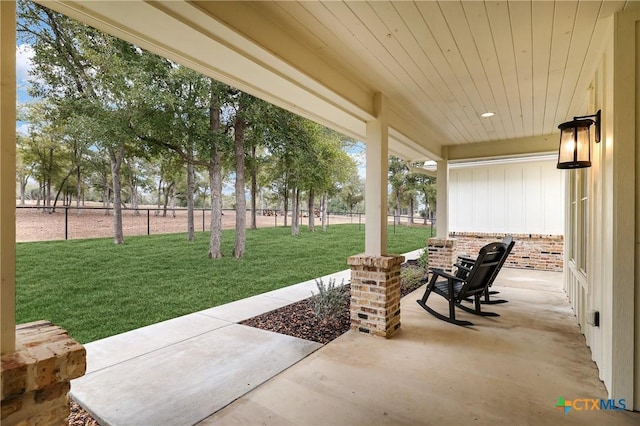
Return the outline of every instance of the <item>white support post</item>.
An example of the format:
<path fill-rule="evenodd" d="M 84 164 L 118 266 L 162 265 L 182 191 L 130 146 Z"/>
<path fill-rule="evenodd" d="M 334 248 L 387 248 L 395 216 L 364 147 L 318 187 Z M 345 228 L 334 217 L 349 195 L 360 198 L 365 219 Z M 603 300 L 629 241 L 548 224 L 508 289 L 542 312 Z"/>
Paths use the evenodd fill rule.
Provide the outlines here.
<path fill-rule="evenodd" d="M 437 193 L 436 220 L 437 238 L 442 239 L 447 239 L 449 236 L 448 213 L 448 190 L 449 168 L 448 161 L 445 156 L 444 160 L 437 161 Z M 446 149 L 443 147 L 443 154 L 446 154 Z"/>
<path fill-rule="evenodd" d="M 9 353 L 15 350 L 15 236 L 15 199 L 16 102 L 16 6 L 15 1 L 0 1 L 0 328 L 1 354 Z"/>
<path fill-rule="evenodd" d="M 386 255 L 387 247 L 387 207 L 388 163 L 388 126 L 387 99 L 380 93 L 376 93 L 374 101 L 376 119 L 368 122 L 366 128 L 366 169 L 365 192 L 366 223 L 365 234 L 365 254 L 375 256 Z"/>
<path fill-rule="evenodd" d="M 638 172 L 638 160 L 640 156 L 640 136 L 638 132 L 638 107 L 640 83 L 638 76 L 638 60 L 640 56 L 640 6 L 635 2 L 627 9 L 614 15 L 613 66 L 613 114 L 609 111 L 605 118 L 613 116 L 613 144 L 607 134 L 604 139 L 612 153 L 612 196 L 613 204 L 610 211 L 612 223 L 612 257 L 610 294 L 605 296 L 605 307 L 611 312 L 600 323 L 605 341 L 610 341 L 610 361 L 611 369 L 610 383 L 607 387 L 612 400 L 626 399 L 626 410 L 639 410 L 640 401 L 640 335 L 638 327 L 640 323 L 640 299 L 638 291 L 638 282 L 640 261 L 637 244 L 639 203 L 636 197 L 640 197 L 640 181 Z M 608 317 L 611 323 L 605 322 Z"/>

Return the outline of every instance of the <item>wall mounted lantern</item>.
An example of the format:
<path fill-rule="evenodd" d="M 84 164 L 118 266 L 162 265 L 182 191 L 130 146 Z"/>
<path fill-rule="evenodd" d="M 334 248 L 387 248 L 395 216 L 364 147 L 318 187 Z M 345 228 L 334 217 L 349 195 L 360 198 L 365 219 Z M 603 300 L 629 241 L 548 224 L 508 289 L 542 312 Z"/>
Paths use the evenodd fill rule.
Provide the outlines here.
<path fill-rule="evenodd" d="M 557 127 L 561 130 L 557 169 L 570 169 L 591 167 L 590 148 L 590 126 L 595 123 L 595 140 L 598 144 L 601 139 L 601 109 L 596 114 L 585 116 L 574 117 L 572 121 L 562 123 Z"/>

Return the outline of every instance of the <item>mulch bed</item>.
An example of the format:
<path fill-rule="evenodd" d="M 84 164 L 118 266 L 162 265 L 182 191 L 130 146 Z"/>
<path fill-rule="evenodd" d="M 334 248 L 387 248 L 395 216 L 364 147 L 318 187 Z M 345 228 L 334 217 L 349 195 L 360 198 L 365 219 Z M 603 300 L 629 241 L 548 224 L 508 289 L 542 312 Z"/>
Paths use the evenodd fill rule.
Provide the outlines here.
<path fill-rule="evenodd" d="M 68 419 L 69 421 L 69 426 L 99 426 L 99 423 L 87 412 L 80 406 L 74 401 L 70 398 L 70 414 Z"/>
<path fill-rule="evenodd" d="M 241 324 L 313 341 L 324 344 L 328 343 L 346 332 L 350 327 L 350 301 L 347 297 L 340 313 L 328 321 L 320 321 L 315 315 L 313 311 L 310 298 L 288 305 L 241 322 Z M 401 286 L 401 298 L 423 285 L 419 281 L 408 285 L 403 282 Z M 409 261 L 402 265 L 404 269 L 408 266 L 417 268 L 417 262 Z M 350 290 L 350 285 L 344 285 L 347 295 Z"/>
<path fill-rule="evenodd" d="M 349 298 L 345 296 L 345 301 L 339 314 L 323 322 L 315 316 L 310 298 L 288 305 L 241 322 L 240 324 L 271 331 L 324 344 L 328 343 L 347 331 L 350 327 Z M 345 285 L 345 290 L 349 292 L 349 285 Z"/>
<path fill-rule="evenodd" d="M 319 320 L 314 314 L 310 298 L 291 304 L 243 321 L 240 324 L 321 343 L 326 344 L 348 331 L 350 327 L 349 297 L 346 297 L 340 313 L 329 319 L 324 321 Z M 98 426 L 97 421 L 71 399 L 71 412 L 69 419 L 69 426 Z M 419 281 L 408 284 L 402 281 L 401 288 L 401 298 L 423 285 Z M 416 268 L 416 261 L 409 261 L 403 264 L 403 268 L 411 267 Z M 348 295 L 350 289 L 348 284 L 344 287 Z"/>

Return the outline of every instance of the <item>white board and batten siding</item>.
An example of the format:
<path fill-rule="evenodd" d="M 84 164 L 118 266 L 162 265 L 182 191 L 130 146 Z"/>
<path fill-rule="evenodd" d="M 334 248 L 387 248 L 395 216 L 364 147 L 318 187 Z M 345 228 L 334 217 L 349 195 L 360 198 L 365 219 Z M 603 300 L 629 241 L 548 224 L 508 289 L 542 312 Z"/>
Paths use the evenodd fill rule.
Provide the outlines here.
<path fill-rule="evenodd" d="M 501 162 L 497 164 L 461 165 L 452 165 L 449 175 L 449 223 L 450 231 L 463 232 L 530 234 L 564 235 L 564 172 L 556 168 L 555 159 L 534 161 Z"/>

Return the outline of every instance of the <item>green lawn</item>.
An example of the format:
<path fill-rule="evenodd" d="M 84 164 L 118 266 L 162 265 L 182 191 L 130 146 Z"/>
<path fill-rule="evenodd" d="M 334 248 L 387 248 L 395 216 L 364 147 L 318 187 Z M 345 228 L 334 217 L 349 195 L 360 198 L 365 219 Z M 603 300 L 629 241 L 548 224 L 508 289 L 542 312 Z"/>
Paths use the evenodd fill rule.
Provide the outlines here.
<path fill-rule="evenodd" d="M 302 226 L 300 237 L 291 237 L 289 228 L 264 228 L 247 232 L 246 257 L 240 260 L 231 258 L 234 230 L 223 231 L 223 250 L 227 257 L 216 260 L 207 259 L 209 233 L 197 233 L 195 242 L 187 242 L 184 234 L 128 237 L 124 245 L 115 246 L 111 239 L 98 239 L 27 243 L 17 243 L 16 263 L 17 323 L 46 319 L 64 328 L 78 341 L 85 343 L 147 325 L 297 283 L 348 268 L 345 258 L 364 251 L 364 230 L 358 230 L 358 225 L 331 225 L 326 233 L 310 233 Z M 398 226 L 395 232 L 389 227 L 388 245 L 390 253 L 402 253 L 424 247 L 431 230 L 426 228 Z"/>

